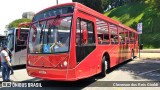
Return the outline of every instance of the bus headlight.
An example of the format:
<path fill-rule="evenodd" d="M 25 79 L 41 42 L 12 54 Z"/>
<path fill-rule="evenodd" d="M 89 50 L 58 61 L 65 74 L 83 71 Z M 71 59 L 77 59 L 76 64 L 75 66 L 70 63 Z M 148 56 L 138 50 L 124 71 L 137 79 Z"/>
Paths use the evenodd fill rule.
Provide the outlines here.
<path fill-rule="evenodd" d="M 62 68 L 66 68 L 68 66 L 68 62 L 67 61 L 63 61 L 60 65 L 56 66 Z"/>
<path fill-rule="evenodd" d="M 64 67 L 67 67 L 68 64 L 67 61 L 64 61 L 63 63 Z"/>

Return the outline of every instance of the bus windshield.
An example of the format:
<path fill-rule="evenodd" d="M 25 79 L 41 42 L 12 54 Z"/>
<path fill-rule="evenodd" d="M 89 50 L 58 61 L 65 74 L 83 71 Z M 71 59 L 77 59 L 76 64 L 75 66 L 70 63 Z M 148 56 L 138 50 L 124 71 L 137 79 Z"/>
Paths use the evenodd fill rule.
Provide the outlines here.
<path fill-rule="evenodd" d="M 6 37 L 4 35 L 4 37 L 0 39 L 0 49 L 1 51 L 1 47 L 4 45 L 6 45 Z"/>
<path fill-rule="evenodd" d="M 51 53 L 55 53 L 68 52 L 69 50 L 70 34 L 71 28 L 72 16 L 60 17 L 60 16 L 58 17 L 49 19 L 41 21 L 31 24 L 31 28 L 29 38 L 29 45 L 28 49 L 29 53 L 46 53 L 50 54 Z"/>
<path fill-rule="evenodd" d="M 14 47 L 14 33 L 12 32 L 13 33 L 9 33 L 7 37 L 7 46 L 9 50 L 13 51 Z"/>

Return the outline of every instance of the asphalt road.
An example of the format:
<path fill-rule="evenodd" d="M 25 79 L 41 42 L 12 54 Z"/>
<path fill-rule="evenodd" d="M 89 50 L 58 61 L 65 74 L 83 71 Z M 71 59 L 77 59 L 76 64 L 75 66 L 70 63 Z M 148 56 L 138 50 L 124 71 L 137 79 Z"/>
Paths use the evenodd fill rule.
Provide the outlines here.
<path fill-rule="evenodd" d="M 15 72 L 14 77 L 12 74 L 11 78 L 15 81 L 18 81 L 22 83 L 28 82 L 32 81 L 38 83 L 42 83 L 42 87 L 44 85 L 52 86 L 52 87 L 34 88 L 0 88 L 0 89 L 5 90 L 11 89 L 14 90 L 37 90 L 41 89 L 46 90 L 65 90 L 63 89 L 72 90 L 82 90 L 80 89 L 87 90 L 107 90 L 105 89 L 114 90 L 136 90 L 134 89 L 139 90 L 160 90 L 160 87 L 154 86 L 150 87 L 152 86 L 146 87 L 147 86 L 132 87 L 134 86 L 125 87 L 120 87 L 112 84 L 115 83 L 125 83 L 127 84 L 136 83 L 144 84 L 148 82 L 149 80 L 149 83 L 155 83 L 160 85 L 160 60 L 144 60 L 134 59 L 134 60 L 123 63 L 113 68 L 107 73 L 106 77 L 102 78 L 97 75 L 96 75 L 92 77 L 74 82 L 69 82 L 51 81 L 47 81 L 31 77 L 28 76 L 24 67 L 21 68 L 23 69 L 19 69 L 15 70 Z M 0 77 L 0 81 L 2 80 Z"/>

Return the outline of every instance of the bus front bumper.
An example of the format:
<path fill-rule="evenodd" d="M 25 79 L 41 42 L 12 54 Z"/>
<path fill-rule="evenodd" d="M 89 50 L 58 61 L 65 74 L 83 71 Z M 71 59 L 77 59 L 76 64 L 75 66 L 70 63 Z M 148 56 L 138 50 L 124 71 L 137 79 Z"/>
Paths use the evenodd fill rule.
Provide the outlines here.
<path fill-rule="evenodd" d="M 28 75 L 34 77 L 46 80 L 50 80 L 63 81 L 76 81 L 77 79 L 75 76 L 75 71 L 74 73 L 75 70 L 74 69 L 70 70 L 64 69 L 58 69 L 50 68 L 46 68 L 42 67 L 44 68 L 40 67 L 42 68 L 38 67 L 31 67 L 27 66 L 27 71 Z M 70 74 L 68 77 L 68 73 L 72 74 L 72 77 Z"/>

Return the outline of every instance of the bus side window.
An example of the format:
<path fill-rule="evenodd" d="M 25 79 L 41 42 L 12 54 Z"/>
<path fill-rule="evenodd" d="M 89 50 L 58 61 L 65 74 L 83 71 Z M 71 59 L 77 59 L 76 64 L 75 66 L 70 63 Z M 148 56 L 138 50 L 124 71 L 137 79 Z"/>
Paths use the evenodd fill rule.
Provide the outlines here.
<path fill-rule="evenodd" d="M 115 42 L 113 38 L 111 40 L 112 45 L 113 44 L 115 44 Z"/>
<path fill-rule="evenodd" d="M 125 34 L 123 28 L 119 28 L 119 33 L 120 37 L 119 35 L 120 40 L 120 44 L 125 44 Z"/>
<path fill-rule="evenodd" d="M 96 21 L 97 29 L 98 33 L 97 34 L 98 40 L 98 44 L 109 44 L 110 43 L 109 40 L 109 36 L 108 32 L 109 34 L 108 26 L 108 22 L 106 22 L 103 20 L 97 18 Z"/>
<path fill-rule="evenodd" d="M 101 44 L 102 44 L 102 38 L 100 37 L 98 37 L 98 43 Z"/>

